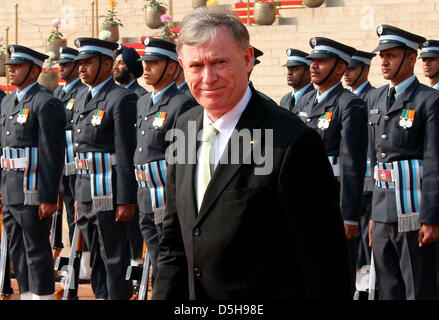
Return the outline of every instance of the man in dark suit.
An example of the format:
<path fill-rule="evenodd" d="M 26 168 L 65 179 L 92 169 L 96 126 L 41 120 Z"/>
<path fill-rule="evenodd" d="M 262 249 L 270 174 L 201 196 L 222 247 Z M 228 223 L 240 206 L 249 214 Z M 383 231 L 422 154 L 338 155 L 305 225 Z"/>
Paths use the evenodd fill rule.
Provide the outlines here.
<path fill-rule="evenodd" d="M 162 226 L 163 218 L 166 207 L 165 191 L 166 183 L 166 168 L 165 153 L 169 143 L 165 138 L 166 132 L 171 128 L 177 117 L 196 104 L 195 100 L 177 89 L 174 79 L 179 67 L 175 43 L 160 39 L 150 38 L 144 38 L 145 52 L 141 59 L 144 67 L 144 74 L 145 82 L 153 87 L 153 91 L 139 99 L 137 105 L 137 145 L 134 157 L 134 163 L 136 167 L 136 176 L 138 183 L 138 192 L 137 197 L 140 214 L 140 228 L 151 258 L 152 270 L 152 281 L 153 285 L 157 272 L 157 261 L 159 241 L 162 233 Z M 155 170 L 162 173 L 160 175 L 154 174 Z"/>
<path fill-rule="evenodd" d="M 113 70 L 113 76 L 115 81 L 120 85 L 135 92 L 139 98 L 140 97 L 148 92 L 146 89 L 139 85 L 137 79 L 142 76 L 143 71 L 141 62 L 137 60 L 139 60 L 140 56 L 134 48 L 133 48 L 120 45 L 116 51 L 116 57 L 114 61 Z"/>
<path fill-rule="evenodd" d="M 189 12 L 183 20 L 178 42 L 178 51 L 188 84 L 201 107 L 195 107 L 178 118 L 172 133 L 176 139 L 167 157 L 167 205 L 159 251 L 158 273 L 152 299 L 349 299 L 351 294 L 346 242 L 336 195 L 335 181 L 321 140 L 314 130 L 308 129 L 297 117 L 265 99 L 249 87 L 247 77 L 253 66 L 253 49 L 249 44 L 249 35 L 244 25 L 235 16 L 202 8 Z M 318 263 L 322 258 L 332 262 L 327 267 L 328 277 L 323 273 Z M 307 237 L 306 225 L 312 225 L 316 237 Z"/>
<path fill-rule="evenodd" d="M 139 98 L 149 92 L 141 86 L 140 86 L 137 79 L 143 75 L 143 69 L 141 61 L 139 61 L 140 57 L 135 49 L 121 45 L 120 44 L 116 52 L 116 56 L 113 67 L 113 76 L 116 82 L 122 86 L 135 92 Z M 142 263 L 143 240 L 139 224 L 139 212 L 137 204 L 136 206 L 134 217 L 131 219 L 130 226 L 129 240 L 131 256 L 131 265 L 138 265 Z"/>
<path fill-rule="evenodd" d="M 22 299 L 54 299 L 54 266 L 49 240 L 50 218 L 57 209 L 58 190 L 64 163 L 65 136 L 64 131 L 66 120 L 61 101 L 50 94 L 37 83 L 46 56 L 29 48 L 12 44 L 8 49 L 11 59 L 5 63 L 9 66 L 10 82 L 18 88 L 3 99 L 1 106 L 1 136 L 2 156 L 1 160 L 2 174 L 1 180 L 3 212 L 3 222 L 8 238 L 11 258 L 13 263 Z"/>
<path fill-rule="evenodd" d="M 136 184 L 132 162 L 135 146 L 135 126 L 137 94 L 116 84 L 112 77 L 113 53 L 117 47 L 117 43 L 91 38 L 77 38 L 74 43 L 78 47 L 79 75 L 82 81 L 89 86 L 89 90 L 81 91 L 78 96 L 73 119 L 75 162 L 77 173 L 75 192 L 75 202 L 77 209 L 77 224 L 91 253 L 91 281 L 94 294 L 99 299 L 129 299 L 132 295 L 132 283 L 124 279 L 130 260 L 130 255 L 128 247 L 129 221 L 134 215 L 136 200 Z"/>
<path fill-rule="evenodd" d="M 389 25 L 380 25 L 377 29 L 380 44 L 373 52 L 378 52 L 381 59 L 381 69 L 385 80 L 390 80 L 390 84 L 375 89 L 371 95 L 368 102 L 369 112 L 370 150 L 375 182 L 372 203 L 372 221 L 370 229 L 377 280 L 379 299 L 439 299 L 436 274 L 434 242 L 439 238 L 439 142 L 439 95 L 437 91 L 420 83 L 414 74 L 414 70 L 419 46 L 426 41 L 423 37 Z"/>
<path fill-rule="evenodd" d="M 422 65 L 424 76 L 428 78 L 430 86 L 435 89 L 439 91 L 439 40 L 428 40 L 420 46 L 421 52 L 419 59 L 422 59 Z"/>
<path fill-rule="evenodd" d="M 288 85 L 292 87 L 293 91 L 287 94 L 282 98 L 280 102 L 280 106 L 296 114 L 297 114 L 297 109 L 295 107 L 302 96 L 307 93 L 314 90 L 314 87 L 311 82 L 310 71 L 311 60 L 304 58 L 309 55 L 302 51 L 295 49 L 288 48 L 286 52 L 288 57 L 286 63 L 282 66 L 287 68 L 287 81 Z"/>
<path fill-rule="evenodd" d="M 370 161 L 369 152 L 368 152 L 364 184 L 364 188 L 362 200 L 362 209 L 359 227 L 359 231 L 356 237 L 356 241 L 358 249 L 357 268 L 360 268 L 366 265 L 370 265 L 370 251 L 368 233 L 371 210 L 372 194 L 374 182 L 370 167 Z M 358 96 L 367 103 L 368 96 L 370 95 L 375 88 L 368 82 L 368 77 L 372 58 L 377 54 L 368 52 L 357 50 L 355 54 L 352 56 L 344 75 L 345 83 L 350 87 L 352 92 Z"/>
<path fill-rule="evenodd" d="M 342 86 L 341 80 L 352 55 L 355 53 L 355 49 L 333 40 L 321 37 L 310 38 L 310 44 L 313 49 L 311 53 L 307 58 L 312 59 L 310 69 L 312 82 L 317 86 L 316 90 L 305 95 L 299 102 L 297 106 L 300 118 L 309 126 L 317 131 L 324 142 L 328 156 L 338 181 L 340 205 L 351 255 L 352 269 L 352 276 L 355 277 L 356 265 L 356 248 L 354 239 L 357 233 L 361 214 L 361 202 L 366 164 L 367 142 L 367 112 L 365 102 Z M 325 265 L 331 261 L 324 261 Z"/>

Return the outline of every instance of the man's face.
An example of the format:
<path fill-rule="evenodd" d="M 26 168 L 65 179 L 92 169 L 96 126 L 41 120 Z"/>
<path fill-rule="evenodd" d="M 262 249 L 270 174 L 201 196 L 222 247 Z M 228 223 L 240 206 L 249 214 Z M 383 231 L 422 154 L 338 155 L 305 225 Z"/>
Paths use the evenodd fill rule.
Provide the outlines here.
<path fill-rule="evenodd" d="M 433 77 L 438 74 L 439 70 L 439 57 L 435 58 L 422 58 L 422 66 L 424 74 L 424 76 L 429 78 L 432 77 Z"/>
<path fill-rule="evenodd" d="M 248 85 L 248 75 L 251 71 L 253 66 L 253 47 L 243 49 L 230 34 L 224 26 L 223 30 L 218 30 L 217 34 L 201 45 L 193 46 L 184 45 L 181 49 L 179 60 L 184 69 L 186 81 L 195 99 L 205 108 L 208 113 L 219 117 L 234 108 L 243 96 Z"/>
<path fill-rule="evenodd" d="M 79 76 L 82 82 L 90 86 L 96 77 L 99 69 L 99 60 L 98 56 L 80 60 L 79 63 Z"/>
<path fill-rule="evenodd" d="M 336 60 L 335 56 L 334 58 L 324 58 L 312 59 L 312 62 L 310 67 L 311 81 L 316 84 L 320 83 L 326 78 L 333 68 L 336 61 Z M 335 69 L 334 71 L 329 78 L 329 80 L 336 76 L 337 74 Z"/>
<path fill-rule="evenodd" d="M 362 67 L 363 66 L 359 65 L 352 68 L 347 68 L 344 75 L 344 81 L 345 81 L 347 86 L 351 87 L 361 74 Z"/>
<path fill-rule="evenodd" d="M 305 77 L 304 73 L 305 73 L 307 68 L 308 67 L 300 65 L 302 66 L 295 66 L 287 67 L 287 80 L 288 86 L 295 88 L 301 85 L 301 83 Z"/>
<path fill-rule="evenodd" d="M 129 82 L 130 78 L 130 73 L 121 55 L 119 55 L 115 60 L 113 66 L 113 76 L 116 81 L 123 84 Z"/>
<path fill-rule="evenodd" d="M 401 67 L 401 65 L 404 55 L 404 49 L 399 47 L 389 49 L 380 51 L 381 65 L 381 69 L 383 76 L 385 80 L 390 80 L 393 82 L 399 83 L 401 78 L 403 80 L 413 73 L 414 64 L 416 61 L 416 55 L 414 54 L 411 55 L 407 54 Z"/>
<path fill-rule="evenodd" d="M 162 60 L 148 61 L 142 61 L 143 67 L 143 77 L 147 85 L 156 85 L 163 73 L 166 67 L 166 59 L 160 59 Z"/>
<path fill-rule="evenodd" d="M 23 64 L 14 64 L 8 65 L 9 71 L 10 83 L 13 85 L 17 85 L 23 82 L 29 71 L 30 65 L 29 63 L 25 63 Z"/>
<path fill-rule="evenodd" d="M 60 72 L 59 71 L 60 78 L 64 80 L 68 80 L 67 78 L 76 73 L 73 71 L 73 68 L 77 67 L 74 62 L 69 62 L 65 63 L 59 64 L 59 68 Z"/>

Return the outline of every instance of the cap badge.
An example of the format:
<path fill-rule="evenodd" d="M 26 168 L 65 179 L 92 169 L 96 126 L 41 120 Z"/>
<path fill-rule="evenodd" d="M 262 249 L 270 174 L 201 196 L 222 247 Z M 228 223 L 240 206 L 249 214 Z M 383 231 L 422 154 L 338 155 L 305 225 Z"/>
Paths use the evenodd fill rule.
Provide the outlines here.
<path fill-rule="evenodd" d="M 151 38 L 147 37 L 144 39 L 144 45 L 147 46 L 149 45 L 150 39 Z"/>
<path fill-rule="evenodd" d="M 383 31 L 383 29 L 382 25 L 379 25 L 377 29 L 378 36 L 379 35 L 381 35 Z"/>
<path fill-rule="evenodd" d="M 11 53 L 15 53 L 15 49 L 12 45 L 8 47 L 10 48 L 9 49 Z"/>
<path fill-rule="evenodd" d="M 286 51 L 287 55 L 287 56 L 291 56 L 292 54 L 292 50 L 291 49 L 287 49 L 287 53 Z"/>
<path fill-rule="evenodd" d="M 311 40 L 311 44 L 314 46 L 318 45 L 317 44 L 317 42 L 316 38 L 312 38 Z"/>
<path fill-rule="evenodd" d="M 79 38 L 78 40 L 77 38 L 74 42 L 75 46 L 79 48 L 81 45 Z"/>
<path fill-rule="evenodd" d="M 429 41 L 427 41 L 423 43 L 423 46 L 427 47 L 428 45 L 429 47 Z"/>

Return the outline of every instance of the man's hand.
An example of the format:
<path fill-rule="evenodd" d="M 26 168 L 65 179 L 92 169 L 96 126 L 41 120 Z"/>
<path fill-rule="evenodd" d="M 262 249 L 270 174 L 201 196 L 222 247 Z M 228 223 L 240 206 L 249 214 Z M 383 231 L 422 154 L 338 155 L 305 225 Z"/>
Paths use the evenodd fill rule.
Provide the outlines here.
<path fill-rule="evenodd" d="M 135 205 L 118 205 L 116 209 L 116 222 L 124 222 L 128 221 L 134 216 L 135 210 Z"/>
<path fill-rule="evenodd" d="M 372 238 L 373 224 L 373 220 L 370 220 L 369 223 L 369 228 L 368 232 L 369 238 L 369 247 L 372 247 Z"/>
<path fill-rule="evenodd" d="M 422 224 L 421 228 L 419 231 L 418 241 L 419 243 L 419 247 L 421 247 L 425 244 L 429 244 L 439 239 L 439 225 L 427 224 Z"/>
<path fill-rule="evenodd" d="M 39 206 L 39 208 L 38 212 L 40 220 L 46 218 L 51 217 L 57 210 L 57 203 L 41 202 Z"/>
<path fill-rule="evenodd" d="M 355 237 L 358 232 L 358 225 L 354 225 L 345 224 L 344 223 L 345 233 L 347 240 L 351 240 Z"/>
<path fill-rule="evenodd" d="M 75 225 L 77 223 L 78 213 L 78 201 L 74 201 L 74 221 Z"/>

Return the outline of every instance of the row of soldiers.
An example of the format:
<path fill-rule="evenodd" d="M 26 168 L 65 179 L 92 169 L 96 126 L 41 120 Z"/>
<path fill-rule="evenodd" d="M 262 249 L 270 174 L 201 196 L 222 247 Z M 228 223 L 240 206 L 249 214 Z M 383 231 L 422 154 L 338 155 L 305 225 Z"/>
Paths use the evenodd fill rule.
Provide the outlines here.
<path fill-rule="evenodd" d="M 36 83 L 46 56 L 26 47 L 15 45 L 9 47 L 11 58 L 8 62 L 12 83 L 18 89 L 3 99 L 1 106 L 2 185 L 3 219 L 22 299 L 53 298 L 54 286 L 53 262 L 48 235 L 51 215 L 55 212 L 60 178 L 64 197 L 66 188 L 71 196 L 70 204 L 66 203 L 71 229 L 75 224 L 81 231 L 90 254 L 92 288 L 97 299 L 129 299 L 133 293 L 132 283 L 124 278 L 130 259 L 139 259 L 135 249 L 135 231 L 137 224 L 151 255 L 154 279 L 157 272 L 157 252 L 166 205 L 166 134 L 176 118 L 196 104 L 184 84 L 183 75 L 174 44 L 165 40 L 144 38 L 145 53 L 140 59 L 134 51 L 111 42 L 90 38 L 79 38 L 74 42 L 78 49 L 62 48 L 59 74 L 67 83 L 55 91 L 56 98 Z M 328 38 L 317 37 L 310 40 L 311 55 L 295 49 L 287 50 L 288 83 L 294 90 L 282 99 L 281 106 L 291 111 L 319 133 L 323 141 L 339 187 L 340 206 L 350 247 L 353 279 L 358 265 L 370 264 L 369 245 L 372 245 L 380 299 L 434 299 L 438 297 L 436 250 L 433 242 L 439 237 L 437 214 L 439 157 L 437 143 L 439 93 L 419 83 L 413 73 L 419 47 L 426 73 L 434 82 L 438 75 L 433 63 L 439 55 L 437 43 L 392 26 L 380 25 L 377 30 L 380 45 L 373 51 L 380 53 L 383 76 L 390 84 L 374 90 L 367 80 L 370 63 L 375 54 L 361 51 Z M 154 89 L 146 94 L 135 80 L 143 74 L 144 81 Z M 366 240 L 358 258 L 358 234 Z M 341 83 L 342 76 L 352 90 L 344 89 Z"/>
<path fill-rule="evenodd" d="M 439 237 L 438 203 L 439 161 L 439 94 L 436 90 L 439 82 L 439 41 L 427 40 L 423 37 L 389 25 L 381 25 L 376 29 L 380 44 L 371 52 L 361 51 L 336 41 L 320 37 L 310 39 L 311 54 L 293 49 L 287 49 L 288 83 L 294 90 L 283 97 L 280 105 L 299 116 L 306 124 L 317 131 L 323 139 L 334 174 L 338 181 L 341 212 L 344 220 L 346 237 L 350 245 L 352 270 L 371 264 L 371 250 L 376 274 L 379 299 L 438 299 L 439 252 L 435 242 Z M 384 79 L 391 83 L 376 89 L 368 82 L 368 77 L 371 61 L 378 51 L 381 61 L 381 69 Z M 425 76 L 429 78 L 430 87 L 421 84 L 415 76 L 414 71 L 419 48 Z M 341 81 L 343 77 L 350 90 L 343 88 Z"/>

